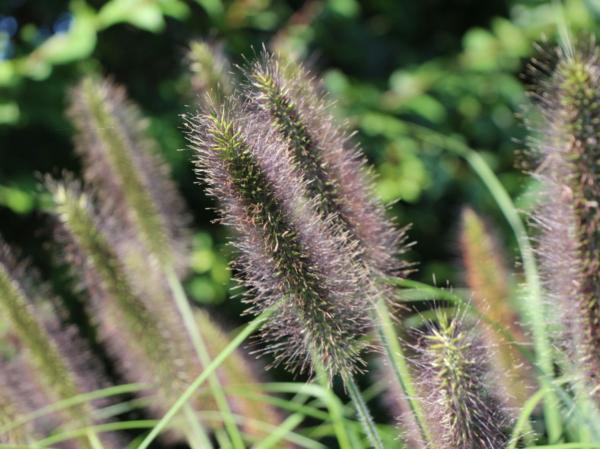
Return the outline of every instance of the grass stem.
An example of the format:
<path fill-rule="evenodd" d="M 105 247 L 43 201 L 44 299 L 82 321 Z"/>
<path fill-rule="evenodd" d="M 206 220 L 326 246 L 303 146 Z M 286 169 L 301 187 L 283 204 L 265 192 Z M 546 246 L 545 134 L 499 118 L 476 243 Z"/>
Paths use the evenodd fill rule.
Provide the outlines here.
<path fill-rule="evenodd" d="M 417 394 L 407 361 L 396 334 L 393 323 L 390 317 L 390 313 L 384 300 L 380 299 L 376 306 L 376 311 L 378 326 L 377 330 L 391 367 L 405 395 L 416 422 L 424 445 L 428 447 L 433 447 L 433 441 L 425 415 L 418 400 Z"/>
<path fill-rule="evenodd" d="M 353 377 L 347 375 L 344 379 L 344 384 L 355 407 L 358 416 L 367 437 L 373 449 L 384 449 L 383 443 L 380 436 L 373 419 L 357 385 Z"/>
<path fill-rule="evenodd" d="M 206 344 L 195 322 L 192 309 L 186 294 L 180 282 L 178 277 L 173 269 L 165 269 L 167 280 L 180 314 L 184 322 L 185 328 L 191 339 L 197 355 L 203 367 L 207 367 L 210 364 L 211 360 Z M 223 415 L 225 427 L 230 438 L 234 449 L 244 449 L 245 445 L 242 437 L 234 419 L 228 402 L 216 373 L 212 373 L 208 379 L 210 389 L 219 410 Z"/>

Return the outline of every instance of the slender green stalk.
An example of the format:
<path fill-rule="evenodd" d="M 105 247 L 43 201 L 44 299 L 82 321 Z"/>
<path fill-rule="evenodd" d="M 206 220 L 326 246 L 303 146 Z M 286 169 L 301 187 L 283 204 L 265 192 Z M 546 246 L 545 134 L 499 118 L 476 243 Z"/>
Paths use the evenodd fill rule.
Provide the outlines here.
<path fill-rule="evenodd" d="M 341 449 L 353 449 L 344 425 L 343 409 L 337 397 L 333 392 L 329 384 L 329 381 L 327 373 L 322 364 L 318 362 L 319 358 L 315 356 L 315 370 L 318 381 L 324 391 L 331 399 L 326 403 L 333 426 L 340 448 Z"/>
<path fill-rule="evenodd" d="M 376 306 L 376 312 L 379 325 L 377 329 L 383 346 L 393 371 L 405 394 L 409 405 L 413 414 L 424 444 L 433 445 L 433 440 L 425 415 L 417 398 L 417 394 L 407 360 L 399 343 L 390 314 L 384 300 L 379 300 Z"/>
<path fill-rule="evenodd" d="M 174 298 L 177 307 L 201 364 L 205 367 L 210 364 L 211 358 L 204 340 L 197 327 L 189 301 L 181 284 L 178 277 L 173 269 L 165 268 L 165 275 Z M 245 445 L 239 430 L 235 422 L 232 417 L 232 412 L 224 393 L 216 373 L 212 373 L 209 377 L 209 387 L 219 409 L 223 415 L 225 427 L 235 449 L 244 449 Z"/>
<path fill-rule="evenodd" d="M 576 443 L 567 443 L 546 445 L 534 446 L 528 446 L 523 449 L 600 449 L 600 444 L 593 444 L 582 442 L 578 442 Z"/>
<path fill-rule="evenodd" d="M 531 328 L 536 356 L 536 364 L 539 370 L 539 381 L 544 385 L 548 385 L 544 403 L 544 416 L 547 430 L 550 441 L 558 441 L 562 434 L 562 419 L 560 413 L 560 404 L 551 382 L 554 376 L 553 355 L 545 321 L 538 318 L 545 308 L 542 297 L 541 284 L 533 249 L 522 220 L 508 193 L 480 154 L 458 140 L 447 137 L 437 132 L 411 123 L 411 127 L 422 140 L 446 149 L 464 158 L 488 189 L 510 226 L 516 238 L 522 261 L 527 287 L 526 303 L 527 307 L 527 318 Z"/>
<path fill-rule="evenodd" d="M 273 432 L 269 436 L 253 446 L 252 445 L 252 449 L 269 449 L 273 447 L 279 443 L 284 437 L 287 433 L 291 431 L 303 422 L 305 416 L 300 413 L 291 415 Z"/>
<path fill-rule="evenodd" d="M 150 445 L 160 434 L 170 422 L 179 412 L 182 408 L 193 396 L 196 391 L 225 360 L 238 347 L 273 314 L 276 309 L 273 307 L 267 309 L 248 324 L 212 361 L 184 392 L 163 417 L 140 444 L 137 449 L 148 449 Z"/>
<path fill-rule="evenodd" d="M 294 447 L 301 447 L 309 449 L 328 449 L 326 446 L 312 438 L 290 430 L 284 437 L 285 440 L 293 443 Z M 253 419 L 246 416 L 234 415 L 238 423 L 248 422 L 260 429 L 265 433 L 272 433 L 277 432 L 278 427 L 263 421 Z M 211 411 L 200 412 L 200 415 L 204 419 L 210 421 L 222 422 L 222 417 L 217 412 Z M 218 449 L 225 449 L 223 446 Z"/>
<path fill-rule="evenodd" d="M 93 449 L 104 449 L 104 448 L 100 440 L 95 432 L 90 428 L 88 428 L 86 432 L 86 435 L 88 440 L 90 444 Z"/>
<path fill-rule="evenodd" d="M 192 449 L 213 449 L 213 446 L 204 428 L 200 423 L 193 408 L 186 404 L 183 409 L 183 413 L 188 423 L 187 429 L 189 433 L 187 439 Z"/>
<path fill-rule="evenodd" d="M 28 449 L 32 449 L 32 447 L 47 448 L 55 444 L 65 441 L 67 441 L 86 436 L 87 432 L 94 432 L 99 434 L 116 431 L 127 430 L 133 430 L 150 428 L 156 424 L 157 420 L 133 420 L 129 421 L 125 421 L 103 424 L 70 430 L 57 433 L 47 438 L 38 441 L 32 446 L 25 447 Z"/>
<path fill-rule="evenodd" d="M 344 384 L 355 407 L 358 416 L 363 426 L 364 431 L 370 442 L 373 449 L 384 449 L 383 443 L 368 408 L 353 377 L 347 376 L 344 380 Z"/>

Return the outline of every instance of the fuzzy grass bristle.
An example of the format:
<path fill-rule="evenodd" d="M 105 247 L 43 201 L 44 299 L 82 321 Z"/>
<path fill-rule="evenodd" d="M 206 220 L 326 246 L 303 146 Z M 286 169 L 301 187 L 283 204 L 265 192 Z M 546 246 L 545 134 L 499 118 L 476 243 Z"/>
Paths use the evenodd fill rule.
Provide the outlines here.
<path fill-rule="evenodd" d="M 500 403 L 490 394 L 486 381 L 487 364 L 479 343 L 464 325 L 461 317 L 450 318 L 445 313 L 440 311 L 436 323 L 431 323 L 428 328 L 421 336 L 416 348 L 417 352 L 415 365 L 420 371 L 422 401 L 434 436 L 434 447 L 449 449 L 497 449 L 505 446 L 509 440 L 507 433 L 509 421 Z"/>
<path fill-rule="evenodd" d="M 552 64 L 548 66 L 536 59 L 532 69 L 539 81 L 532 91 L 536 109 L 541 119 L 535 126 L 539 130 L 538 138 L 531 143 L 531 151 L 537 166 L 534 174 L 542 184 L 542 196 L 540 205 L 534 218 L 539 229 L 538 254 L 542 266 L 545 285 L 551 297 L 561 309 L 563 327 L 571 360 L 579 373 L 584 372 L 584 382 L 590 391 L 594 390 L 596 399 L 600 404 L 600 356 L 598 352 L 600 341 L 600 216 L 600 166 L 597 162 L 600 158 L 600 56 L 593 42 L 588 44 L 580 42 L 571 53 L 556 49 L 551 55 Z"/>
<path fill-rule="evenodd" d="M 0 386 L 3 391 L 2 398 L 9 401 L 1 406 L 14 414 L 18 410 L 31 412 L 59 401 L 68 400 L 82 393 L 99 388 L 103 385 L 103 373 L 74 327 L 65 327 L 47 296 L 44 302 L 32 299 L 30 289 L 26 285 L 26 277 L 35 275 L 22 263 L 17 263 L 8 246 L 0 241 L 0 308 L 8 324 L 2 345 L 13 349 L 2 357 L 0 364 L 2 375 Z M 18 435 L 23 432 L 19 438 L 32 438 L 36 436 L 47 436 L 57 429 L 68 429 L 79 426 L 85 427 L 95 424 L 93 404 L 77 404 L 62 411 L 53 413 L 41 420 L 25 424 L 23 428 L 15 428 L 11 434 Z M 74 438 L 71 447 L 91 448 L 92 444 L 87 437 Z M 114 435 L 108 435 L 104 442 L 110 448 L 115 441 Z M 43 290 L 37 280 L 37 290 Z"/>
<path fill-rule="evenodd" d="M 59 349 L 54 344 L 43 323 L 39 319 L 31 303 L 27 298 L 18 281 L 12 276 L 5 260 L 10 257 L 6 245 L 0 243 L 0 305 L 3 311 L 3 315 L 11 322 L 10 327 L 22 342 L 24 346 L 29 353 L 35 366 L 41 371 L 50 388 L 55 389 L 60 397 L 64 398 L 74 396 L 78 393 L 75 381 L 71 375 L 68 367 L 62 359 Z"/>
<path fill-rule="evenodd" d="M 340 254 L 340 248 L 348 247 L 342 236 L 337 238 L 306 202 L 305 183 L 297 175 L 282 142 L 274 131 L 257 121 L 255 116 L 225 106 L 202 115 L 187 124 L 191 127 L 190 141 L 197 154 L 197 171 L 200 178 L 208 184 L 208 192 L 221 203 L 223 222 L 233 228 L 238 236 L 235 243 L 240 253 L 239 266 L 244 274 L 244 282 L 249 289 L 247 299 L 252 305 L 251 311 L 255 313 L 276 306 L 274 315 L 263 329 L 263 336 L 268 342 L 267 351 L 273 353 L 276 364 L 281 363 L 291 371 L 313 370 L 315 362 L 322 364 L 330 376 L 355 372 L 360 365 L 360 353 L 364 346 L 362 339 L 370 325 L 368 315 L 372 305 L 361 294 L 361 274 L 351 265 L 352 254 Z"/>
<path fill-rule="evenodd" d="M 499 380 L 500 397 L 515 410 L 519 410 L 535 390 L 532 368 L 530 363 L 521 351 L 525 346 L 527 339 L 518 317 L 511 305 L 510 279 L 498 245 L 482 219 L 471 208 L 464 208 L 462 214 L 460 240 L 462 259 L 464 265 L 466 281 L 473 298 L 473 304 L 480 314 L 492 320 L 494 324 L 482 323 L 484 340 L 491 353 L 490 359 L 492 368 L 496 373 Z"/>
<path fill-rule="evenodd" d="M 83 283 L 92 297 L 92 315 L 97 320 L 101 336 L 108 344 L 114 357 L 118 360 L 127 377 L 135 381 L 148 384 L 156 388 L 160 399 L 156 403 L 174 401 L 200 369 L 193 363 L 194 357 L 187 357 L 188 352 L 181 353 L 181 343 L 170 333 L 166 325 L 138 293 L 132 284 L 122 263 L 110 244 L 94 211 L 90 197 L 76 186 L 53 182 L 48 185 L 53 197 L 55 213 L 67 236 L 65 242 L 71 253 L 71 260 L 79 264 Z"/>
<path fill-rule="evenodd" d="M 151 256 L 156 257 L 162 265 L 175 267 L 181 272 L 185 266 L 185 257 L 189 245 L 187 227 L 188 219 L 184 211 L 183 203 L 168 175 L 168 168 L 158 157 L 154 143 L 148 136 L 148 120 L 143 118 L 137 106 L 128 100 L 124 89 L 108 80 L 85 78 L 71 91 L 68 115 L 77 131 L 75 148 L 84 160 L 84 174 L 87 181 L 95 187 L 103 203 L 137 230 L 137 236 Z"/>
<path fill-rule="evenodd" d="M 229 72 L 229 62 L 223 53 L 223 49 L 217 45 L 202 41 L 192 41 L 187 56 L 189 69 L 191 73 L 191 83 L 193 91 L 200 102 L 208 95 L 217 104 L 221 103 L 233 93 L 233 81 Z"/>
<path fill-rule="evenodd" d="M 29 410 L 26 411 L 19 402 L 19 398 L 15 396 L 7 384 L 5 379 L 0 382 L 0 428 L 7 426 L 11 426 L 13 422 L 17 421 L 23 417 Z M 38 436 L 31 423 L 25 423 L 24 425 L 4 431 L 0 431 L 0 443 L 9 445 L 27 445 L 33 442 Z M 6 362 L 1 362 L 0 367 L 5 377 L 5 372 Z"/>
<path fill-rule="evenodd" d="M 256 119 L 268 121 L 280 133 L 287 145 L 289 155 L 305 182 L 308 196 L 315 199 L 315 205 L 324 218 L 333 220 L 358 244 L 361 261 L 377 274 L 392 275 L 404 275 L 408 267 L 395 257 L 404 251 L 405 234 L 386 219 L 384 207 L 374 200 L 372 181 L 363 156 L 359 149 L 350 142 L 350 136 L 331 114 L 332 104 L 310 74 L 297 63 L 283 61 L 265 51 L 261 59 L 250 67 L 247 73 L 248 85 L 246 96 L 255 113 L 262 112 L 265 117 Z"/>

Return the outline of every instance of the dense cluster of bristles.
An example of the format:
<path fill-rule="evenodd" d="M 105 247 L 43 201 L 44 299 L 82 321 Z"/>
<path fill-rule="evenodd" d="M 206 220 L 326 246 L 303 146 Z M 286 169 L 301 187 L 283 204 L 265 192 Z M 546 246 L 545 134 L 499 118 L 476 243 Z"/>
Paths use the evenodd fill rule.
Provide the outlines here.
<path fill-rule="evenodd" d="M 424 446 L 449 449 L 498 449 L 506 446 L 508 439 L 506 431 L 509 421 L 497 397 L 493 395 L 489 379 L 489 362 L 482 343 L 475 336 L 475 329 L 467 327 L 461 312 L 455 318 L 449 318 L 444 312 L 439 311 L 436 323 L 430 323 L 425 331 L 419 334 L 415 348 L 414 367 L 419 373 L 419 392 L 433 435 L 433 440 Z"/>
<path fill-rule="evenodd" d="M 75 147 L 84 161 L 84 177 L 95 188 L 103 207 L 122 219 L 128 227 L 134 230 L 141 245 L 128 250 L 144 250 L 146 255 L 155 257 L 163 264 L 174 264 L 180 269 L 185 260 L 188 242 L 187 216 L 181 199 L 168 175 L 168 168 L 157 156 L 154 141 L 149 138 L 147 130 L 148 120 L 142 117 L 137 107 L 126 99 L 124 89 L 107 80 L 86 78 L 71 92 L 68 114 L 77 131 Z"/>
<path fill-rule="evenodd" d="M 314 198 L 316 209 L 322 217 L 329 217 L 358 244 L 360 259 L 377 274 L 400 275 L 405 267 L 397 256 L 405 249 L 403 245 L 404 233 L 395 228 L 385 216 L 385 210 L 375 198 L 364 156 L 351 140 L 351 134 L 345 132 L 345 127 L 334 119 L 331 102 L 321 87 L 303 67 L 291 61 L 281 62 L 275 57 L 266 53 L 245 72 L 247 83 L 245 91 L 249 107 L 256 116 L 256 120 L 266 120 L 285 139 L 289 156 L 306 184 L 308 198 Z"/>
<path fill-rule="evenodd" d="M 316 365 L 322 365 L 330 376 L 335 374 L 350 375 L 362 366 L 360 354 L 367 331 L 371 328 L 372 306 L 386 291 L 378 284 L 382 276 L 402 273 L 403 267 L 396 256 L 402 250 L 403 232 L 397 230 L 385 217 L 384 208 L 373 199 L 371 183 L 363 157 L 331 115 L 331 106 L 318 85 L 302 67 L 292 62 L 283 63 L 265 51 L 257 62 L 242 70 L 243 83 L 236 102 L 202 101 L 207 106 L 194 118 L 188 121 L 192 146 L 197 152 L 198 173 L 201 180 L 209 185 L 209 193 L 221 202 L 223 222 L 235 228 L 240 256 L 238 264 L 248 290 L 247 297 L 255 313 L 275 307 L 275 315 L 263 329 L 263 336 L 269 341 L 266 351 L 274 354 L 276 363 L 280 362 L 293 371 L 313 371 Z"/>
<path fill-rule="evenodd" d="M 276 363 L 280 362 L 293 371 L 305 371 L 318 362 L 331 374 L 354 372 L 356 368 L 363 338 L 370 324 L 368 316 L 371 308 L 368 298 L 362 295 L 361 271 L 355 269 L 351 261 L 352 250 L 342 235 L 334 233 L 331 225 L 321 219 L 305 200 L 304 183 L 297 175 L 289 159 L 284 142 L 271 130 L 224 106 L 196 118 L 191 124 L 195 130 L 192 140 L 198 152 L 198 172 L 209 185 L 209 192 L 221 201 L 223 208 L 223 221 L 238 233 L 236 244 L 241 253 L 238 262 L 249 290 L 247 296 L 255 313 L 274 307 L 274 315 L 262 332 L 268 343 L 266 351 L 273 353 Z"/>
<path fill-rule="evenodd" d="M 600 62 L 598 51 L 594 42 L 569 49 L 542 53 L 532 64 L 531 71 L 540 81 L 531 94 L 540 118 L 534 125 L 538 132 L 537 139 L 532 141 L 531 147 L 535 164 L 534 175 L 541 181 L 543 198 L 535 219 L 540 231 L 538 249 L 547 290 L 560 311 L 570 357 L 571 371 L 585 373 L 585 382 L 598 399 L 600 364 L 600 270 L 600 166 Z"/>

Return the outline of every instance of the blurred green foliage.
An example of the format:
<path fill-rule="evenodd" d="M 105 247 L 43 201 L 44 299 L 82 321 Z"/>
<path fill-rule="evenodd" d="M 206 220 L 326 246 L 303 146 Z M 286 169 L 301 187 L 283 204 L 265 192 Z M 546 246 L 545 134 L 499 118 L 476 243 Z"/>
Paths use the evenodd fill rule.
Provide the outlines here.
<path fill-rule="evenodd" d="M 535 43 L 545 35 L 552 41 L 562 20 L 572 33 L 594 33 L 600 12 L 599 0 L 566 0 L 561 4 L 541 1 L 471 0 L 314 0 L 310 1 L 256 0 L 71 0 L 1 0 L 0 5 L 0 228 L 8 241 L 13 242 L 45 268 L 49 265 L 42 243 L 51 237 L 34 231 L 46 227 L 36 184 L 37 173 L 79 170 L 71 142 L 72 131 L 64 116 L 65 92 L 83 73 L 104 72 L 125 85 L 150 118 L 151 130 L 193 212 L 195 233 L 192 264 L 193 270 L 187 286 L 193 298 L 204 304 L 219 304 L 229 295 L 230 276 L 224 245 L 225 237 L 212 223 L 211 203 L 194 183 L 189 157 L 181 131 L 180 114 L 193 110 L 194 101 L 185 64 L 186 47 L 191 39 L 200 38 L 221 43 L 232 60 L 241 63 L 263 45 L 308 59 L 338 103 L 340 117 L 349 121 L 377 174 L 376 194 L 390 206 L 390 211 L 401 225 L 412 223 L 411 238 L 417 242 L 408 257 L 420 264 L 419 277 L 425 281 L 460 282 L 455 264 L 456 228 L 461 205 L 468 204 L 504 226 L 492 199 L 463 161 L 420 138 L 414 125 L 426 127 L 455 138 L 482 152 L 514 198 L 529 190 L 528 181 L 515 166 L 515 154 L 522 146 L 523 128 L 516 114 L 526 101 L 520 75 Z M 518 203 L 525 208 L 529 203 L 526 199 Z"/>

